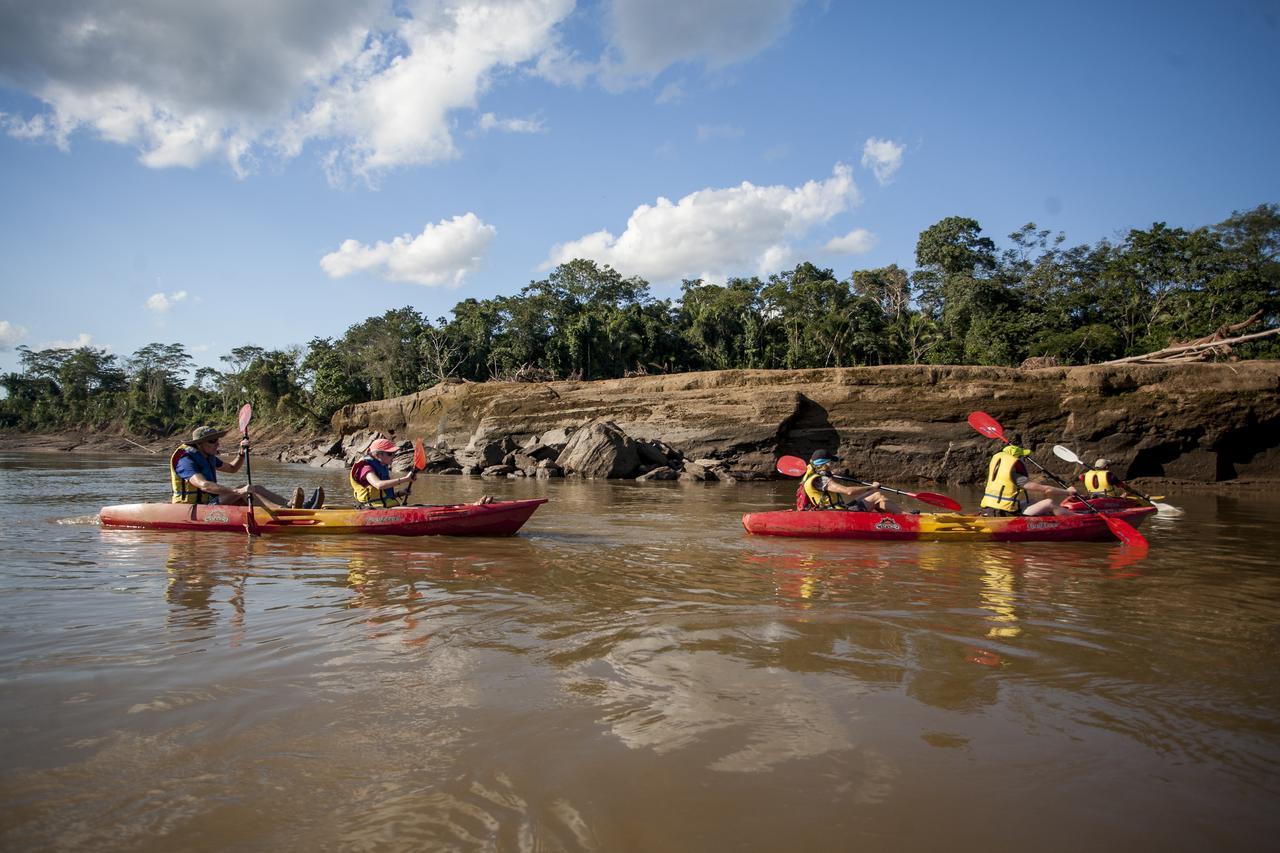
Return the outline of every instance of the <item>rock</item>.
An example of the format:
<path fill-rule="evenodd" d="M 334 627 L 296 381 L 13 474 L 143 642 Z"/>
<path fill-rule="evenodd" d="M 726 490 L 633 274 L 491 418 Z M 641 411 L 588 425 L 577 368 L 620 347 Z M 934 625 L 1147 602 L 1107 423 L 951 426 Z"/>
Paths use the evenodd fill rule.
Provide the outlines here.
<path fill-rule="evenodd" d="M 711 477 L 710 473 L 707 468 L 695 463 L 689 462 L 685 462 L 681 474 L 681 480 L 705 481 Z"/>
<path fill-rule="evenodd" d="M 597 419 L 573 434 L 565 448 L 556 460 L 556 464 L 567 472 L 586 478 L 621 478 L 633 476 L 638 468 L 640 463 L 635 441 L 612 422 Z"/>
<path fill-rule="evenodd" d="M 660 442 L 648 441 L 640 441 L 636 443 L 637 454 L 642 463 L 649 465 L 665 466 L 668 461 L 667 453 L 663 450 Z"/>
<path fill-rule="evenodd" d="M 480 472 L 480 477 L 499 477 L 508 475 L 516 470 L 514 467 L 506 464 L 499 464 L 486 467 Z"/>
<path fill-rule="evenodd" d="M 534 470 L 534 476 L 539 479 L 559 478 L 564 476 L 563 471 L 560 467 L 550 460 L 542 460 Z"/>

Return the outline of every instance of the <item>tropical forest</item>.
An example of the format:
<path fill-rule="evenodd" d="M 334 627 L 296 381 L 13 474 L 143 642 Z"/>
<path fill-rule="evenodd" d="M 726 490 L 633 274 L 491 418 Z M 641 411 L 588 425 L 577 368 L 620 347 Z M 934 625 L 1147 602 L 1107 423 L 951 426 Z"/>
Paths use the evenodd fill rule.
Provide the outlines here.
<path fill-rule="evenodd" d="M 408 306 L 354 324 L 339 338 L 318 337 L 284 350 L 242 345 L 220 357 L 223 368 L 197 367 L 181 343 L 152 343 L 123 358 L 96 347 L 35 350 L 19 346 L 20 370 L 1 376 L 0 429 L 30 432 L 115 425 L 137 435 L 166 436 L 200 422 L 229 422 L 240 404 L 251 401 L 261 417 L 298 430 L 324 429 L 335 410 L 350 404 L 405 395 L 445 382 L 588 380 L 705 370 L 818 368 L 909 364 L 1018 365 L 1084 365 L 1137 356 L 1232 329 L 1274 330 L 1280 322 L 1280 205 L 1266 204 L 1191 231 L 1162 223 L 1090 244 L 1068 246 L 1064 236 L 1029 223 L 997 244 L 971 217 L 946 217 L 918 235 L 913 270 L 898 266 L 854 270 L 845 276 L 806 262 L 772 276 L 732 278 L 722 284 L 686 279 L 675 298 L 655 298 L 647 281 L 585 259 L 569 261 L 511 295 L 459 301 L 448 318 L 429 319 Z M 1280 337 L 1261 333 L 1215 357 L 1280 358 Z"/>

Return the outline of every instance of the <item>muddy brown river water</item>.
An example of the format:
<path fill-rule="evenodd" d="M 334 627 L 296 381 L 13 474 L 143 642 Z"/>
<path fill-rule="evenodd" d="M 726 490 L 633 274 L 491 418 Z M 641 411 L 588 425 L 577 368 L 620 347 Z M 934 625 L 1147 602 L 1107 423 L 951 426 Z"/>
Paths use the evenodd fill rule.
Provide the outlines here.
<path fill-rule="evenodd" d="M 833 543 L 748 537 L 741 514 L 789 504 L 794 484 L 705 485 L 421 479 L 414 493 L 433 503 L 470 500 L 482 494 L 550 497 L 517 538 L 280 538 L 106 530 L 92 522 L 101 504 L 166 499 L 162 458 L 0 453 L 0 845 L 5 850 L 979 851 L 996 850 L 1274 850 L 1280 831 L 1280 499 L 1268 494 L 1168 494 L 1187 515 L 1144 524 L 1152 549 L 1141 559 L 1110 543 L 993 545 Z M 344 474 L 254 461 L 254 479 L 279 490 L 323 481 L 331 496 L 344 496 Z M 972 506 L 975 490 L 940 488 Z"/>

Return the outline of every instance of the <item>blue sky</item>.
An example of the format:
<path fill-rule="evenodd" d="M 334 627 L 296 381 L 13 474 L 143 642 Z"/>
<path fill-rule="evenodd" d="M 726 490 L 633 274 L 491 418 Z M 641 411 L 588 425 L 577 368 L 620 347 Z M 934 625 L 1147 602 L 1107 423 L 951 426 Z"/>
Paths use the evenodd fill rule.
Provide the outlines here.
<path fill-rule="evenodd" d="M 407 304 L 435 319 L 464 298 L 512 294 L 568 257 L 586 256 L 649 280 L 657 297 L 677 297 L 681 278 L 768 275 L 805 260 L 848 273 L 895 263 L 910 269 L 919 232 L 947 215 L 973 216 L 997 243 L 1028 220 L 1066 234 L 1068 244 L 1090 243 L 1159 221 L 1192 228 L 1280 198 L 1280 7 L 1273 2 L 870 3 L 800 0 L 513 0 L 422 2 L 415 0 L 116 0 L 112 3 L 0 1 L 0 370 L 17 368 L 16 346 L 94 345 L 123 357 L 149 342 L 184 342 L 199 364 L 222 367 L 218 357 L 245 343 L 279 348 L 342 334 L 353 323 Z"/>

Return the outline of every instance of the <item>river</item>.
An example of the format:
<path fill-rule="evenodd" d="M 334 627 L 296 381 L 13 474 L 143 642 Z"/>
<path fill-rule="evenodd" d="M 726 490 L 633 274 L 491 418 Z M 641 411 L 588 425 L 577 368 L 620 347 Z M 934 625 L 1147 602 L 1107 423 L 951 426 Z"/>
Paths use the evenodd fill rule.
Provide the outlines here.
<path fill-rule="evenodd" d="M 795 483 L 695 484 L 421 478 L 414 491 L 428 502 L 543 496 L 550 498 L 516 538 L 322 539 L 105 530 L 94 523 L 100 505 L 167 498 L 162 457 L 0 453 L 0 844 L 6 850 L 433 850 L 606 851 L 1263 850 L 1280 838 L 1280 571 L 1280 499 L 1268 494 L 1169 494 L 1187 514 L 1144 524 L 1152 548 L 1143 559 L 1112 543 L 994 545 L 831 543 L 750 537 L 739 524 L 744 512 L 789 505 Z M 332 498 L 346 495 L 343 473 L 255 461 L 254 480 L 281 491 L 322 481 Z M 973 506 L 974 489 L 940 489 Z"/>

